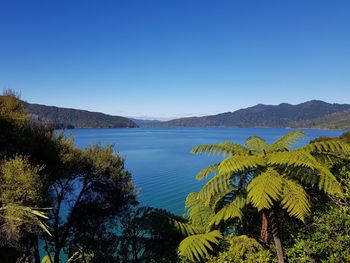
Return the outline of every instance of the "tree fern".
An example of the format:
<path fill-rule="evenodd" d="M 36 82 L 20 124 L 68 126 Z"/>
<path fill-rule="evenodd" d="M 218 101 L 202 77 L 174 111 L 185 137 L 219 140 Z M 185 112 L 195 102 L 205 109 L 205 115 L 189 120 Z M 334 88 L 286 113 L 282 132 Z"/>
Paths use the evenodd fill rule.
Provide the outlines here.
<path fill-rule="evenodd" d="M 181 242 L 178 248 L 178 253 L 180 257 L 183 257 L 193 262 L 200 261 L 206 257 L 213 249 L 213 245 L 217 245 L 222 236 L 219 230 L 215 230 L 208 233 L 202 234 L 193 235 L 186 238 Z"/>
<path fill-rule="evenodd" d="M 296 150 L 292 150 L 293 145 L 306 135 L 301 131 L 293 131 L 278 139 L 271 145 L 261 138 L 256 136 L 249 137 L 246 142 L 245 147 L 235 143 L 207 144 L 198 146 L 192 149 L 192 153 L 222 154 L 226 156 L 225 160 L 203 169 L 197 176 L 197 180 L 214 175 L 201 190 L 198 194 L 189 196 L 186 205 L 194 214 L 201 213 L 202 202 L 212 210 L 217 211 L 208 224 L 211 230 L 222 222 L 229 221 L 236 218 L 241 221 L 242 215 L 243 199 L 234 198 L 240 193 L 246 195 L 246 199 L 259 211 L 264 209 L 269 210 L 273 215 L 273 206 L 280 205 L 291 216 L 304 221 L 310 210 L 310 203 L 302 185 L 316 186 L 327 194 L 334 195 L 341 194 L 340 186 L 335 177 L 330 171 L 330 167 L 339 158 L 350 154 L 350 146 L 338 140 L 314 142 Z M 199 240 L 206 240 L 204 234 L 193 237 L 188 237 L 181 247 L 182 254 L 189 260 L 199 260 L 209 251 Z M 262 233 L 267 233 L 267 223 L 262 225 Z M 278 251 L 282 251 L 280 243 L 276 242 L 276 248 L 278 245 Z M 192 209 L 198 205 L 198 210 Z M 271 227 L 276 224 L 272 223 Z M 278 219 L 274 218 L 274 222 Z"/>

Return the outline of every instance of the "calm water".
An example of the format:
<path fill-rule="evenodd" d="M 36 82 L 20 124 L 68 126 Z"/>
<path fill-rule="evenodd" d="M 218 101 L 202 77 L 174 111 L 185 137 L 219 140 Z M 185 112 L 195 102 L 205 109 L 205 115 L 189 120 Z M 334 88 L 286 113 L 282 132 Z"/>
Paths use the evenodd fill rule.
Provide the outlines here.
<path fill-rule="evenodd" d="M 257 135 L 262 137 L 269 142 L 272 142 L 279 137 L 291 131 L 290 129 L 252 129 L 222 128 L 140 128 L 136 129 L 76 129 L 67 131 L 67 134 L 72 134 L 75 139 L 75 145 L 82 148 L 97 143 L 102 145 L 113 144 L 116 151 L 125 159 L 126 167 L 133 175 L 133 180 L 140 192 L 139 199 L 143 205 L 148 205 L 165 209 L 177 214 L 182 214 L 184 211 L 184 202 L 188 193 L 192 191 L 198 191 L 205 182 L 201 182 L 196 181 L 195 176 L 197 172 L 216 161 L 220 160 L 220 158 L 201 155 L 196 155 L 190 154 L 190 149 L 197 145 L 207 143 L 217 143 L 225 141 L 233 141 L 239 143 L 244 143 L 245 139 L 252 135 Z M 312 138 L 323 136 L 338 136 L 344 131 L 328 130 L 305 130 L 308 136 L 300 142 L 305 145 Z"/>

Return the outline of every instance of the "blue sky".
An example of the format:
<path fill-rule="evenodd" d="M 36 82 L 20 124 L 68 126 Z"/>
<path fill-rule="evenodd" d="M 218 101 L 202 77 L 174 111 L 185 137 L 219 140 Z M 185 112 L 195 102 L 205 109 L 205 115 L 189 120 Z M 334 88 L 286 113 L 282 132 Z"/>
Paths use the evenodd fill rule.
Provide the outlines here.
<path fill-rule="evenodd" d="M 350 103 L 350 0 L 293 0 L 285 1 L 259 0 L 223 1 L 166 0 L 64 1 L 32 1 L 0 0 L 0 87 L 21 91 L 22 98 L 30 102 L 98 111 L 116 115 L 170 118 L 174 117 L 211 114 L 230 111 L 260 103 L 275 104 L 286 102 L 294 104 L 313 99 L 321 99 L 329 102 Z"/>

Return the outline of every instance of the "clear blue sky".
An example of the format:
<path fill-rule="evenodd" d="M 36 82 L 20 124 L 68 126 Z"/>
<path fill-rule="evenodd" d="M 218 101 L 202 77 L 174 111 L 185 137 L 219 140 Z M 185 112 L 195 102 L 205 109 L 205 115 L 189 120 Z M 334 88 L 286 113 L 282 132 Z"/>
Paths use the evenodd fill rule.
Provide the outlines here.
<path fill-rule="evenodd" d="M 298 103 L 313 99 L 321 99 L 329 102 L 350 103 L 350 0 L 291 0 L 287 1 L 255 0 L 228 1 L 218 0 L 207 1 L 177 0 L 132 0 L 98 1 L 56 0 L 31 1 L 0 0 L 0 87 L 21 91 L 22 98 L 30 102 L 91 110 L 127 116 L 172 117 L 209 114 L 230 111 L 260 103 L 277 104 L 281 102 Z"/>

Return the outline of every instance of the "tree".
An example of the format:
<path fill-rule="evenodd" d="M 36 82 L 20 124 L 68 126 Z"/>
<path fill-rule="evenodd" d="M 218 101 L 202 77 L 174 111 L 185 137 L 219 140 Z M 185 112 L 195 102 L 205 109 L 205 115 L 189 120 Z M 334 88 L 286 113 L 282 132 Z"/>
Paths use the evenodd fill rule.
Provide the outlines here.
<path fill-rule="evenodd" d="M 300 131 L 294 131 L 276 140 L 271 146 L 262 138 L 255 136 L 249 137 L 244 145 L 229 142 L 201 145 L 192 149 L 192 153 L 223 154 L 228 158 L 201 171 L 196 178 L 200 180 L 214 173 L 214 175 L 198 193 L 198 199 L 203 200 L 209 207 L 213 199 L 219 198 L 221 206 L 213 206 L 216 215 L 212 219 L 215 225 L 240 217 L 241 209 L 239 200 L 244 199 L 261 213 L 262 218 L 261 235 L 262 242 L 266 243 L 268 239 L 268 226 L 270 226 L 279 262 L 284 262 L 284 256 L 279 231 L 276 210 L 279 207 L 283 208 L 289 215 L 303 221 L 310 211 L 310 203 L 304 187 L 316 187 L 330 195 L 341 195 L 341 188 L 335 177 L 324 163 L 325 159 L 337 158 L 337 152 L 350 152 L 350 146 L 339 140 L 310 143 L 306 146 L 298 149 L 292 149 L 292 145 L 305 135 Z M 190 250 L 194 253 L 195 249 Z"/>
<path fill-rule="evenodd" d="M 136 197 L 130 174 L 124 168 L 124 162 L 118 155 L 114 154 L 112 146 L 102 147 L 96 145 L 84 150 L 75 149 L 64 156 L 64 162 L 67 162 L 66 166 L 72 169 L 60 177 L 52 184 L 53 200 L 53 212 L 51 216 L 50 224 L 52 229 L 53 239 L 47 240 L 48 246 L 47 252 L 49 256 L 53 253 L 54 263 L 59 262 L 61 250 L 65 248 L 72 252 L 74 248 L 79 249 L 84 249 L 86 253 L 95 253 L 93 244 L 97 239 L 101 238 L 103 234 L 103 230 L 109 230 L 108 225 L 124 213 L 128 212 L 129 206 L 137 204 Z"/>
<path fill-rule="evenodd" d="M 179 262 L 176 251 L 177 247 L 186 234 L 182 232 L 187 230 L 185 228 L 190 231 L 190 227 L 188 227 L 184 218 L 172 214 L 164 210 L 151 207 L 139 207 L 124 217 L 119 228 L 121 233 L 118 236 L 118 256 L 120 262 L 141 263 L 147 263 L 151 262 L 156 263 L 162 263 Z M 174 225 L 181 226 L 183 231 L 178 231 L 179 230 Z"/>
<path fill-rule="evenodd" d="M 40 204 L 42 185 L 38 173 L 42 168 L 39 166 L 32 166 L 29 162 L 27 158 L 20 156 L 16 156 L 13 158 L 2 162 L 0 166 L 0 207 L 1 227 L 0 232 L 6 239 L 6 243 L 9 245 L 19 246 L 21 241 L 26 240 L 37 243 L 36 236 L 44 232 L 51 235 L 45 222 L 48 218 L 44 209 L 40 209 L 39 204 Z M 34 253 L 38 261 L 37 249 L 35 249 Z M 27 250 L 24 255 L 29 256 L 30 252 Z"/>
<path fill-rule="evenodd" d="M 17 200 L 26 205 L 26 209 L 40 219 L 40 215 L 44 215 L 37 207 L 50 207 L 48 225 L 52 237 L 45 235 L 33 233 L 33 239 L 16 246 L 17 252 L 35 250 L 35 262 L 40 262 L 38 247 L 38 239 L 42 238 L 46 243 L 45 248 L 48 254 L 47 259 L 59 262 L 62 250 L 68 253 L 75 254 L 83 249 L 84 255 L 93 254 L 101 258 L 93 243 L 107 236 L 116 220 L 137 203 L 136 196 L 130 173 L 124 169 L 124 161 L 113 150 L 112 146 L 103 147 L 96 145 L 83 150 L 76 148 L 71 138 L 66 139 L 63 133 L 57 135 L 51 125 L 31 121 L 24 108 L 23 103 L 16 94 L 9 92 L 0 97 L 0 162 L 13 159 L 18 163 L 17 157 L 23 159 L 26 177 L 16 177 L 15 170 L 11 170 L 12 175 L 3 179 L 10 183 L 5 184 L 8 198 L 19 189 L 28 186 L 26 190 L 28 194 L 19 196 Z M 33 202 L 29 202 L 33 193 L 28 190 L 35 185 L 37 190 L 38 202 L 32 206 Z M 2 206 L 1 212 L 5 214 L 14 211 L 19 214 L 18 203 L 15 211 L 13 206 Z M 13 188 L 21 178 L 23 187 Z M 8 245 L 1 251 L 8 255 Z M 29 218 L 30 212 L 24 215 Z M 33 173 L 36 176 L 28 176 Z M 31 168 L 34 172 L 30 173 Z"/>

